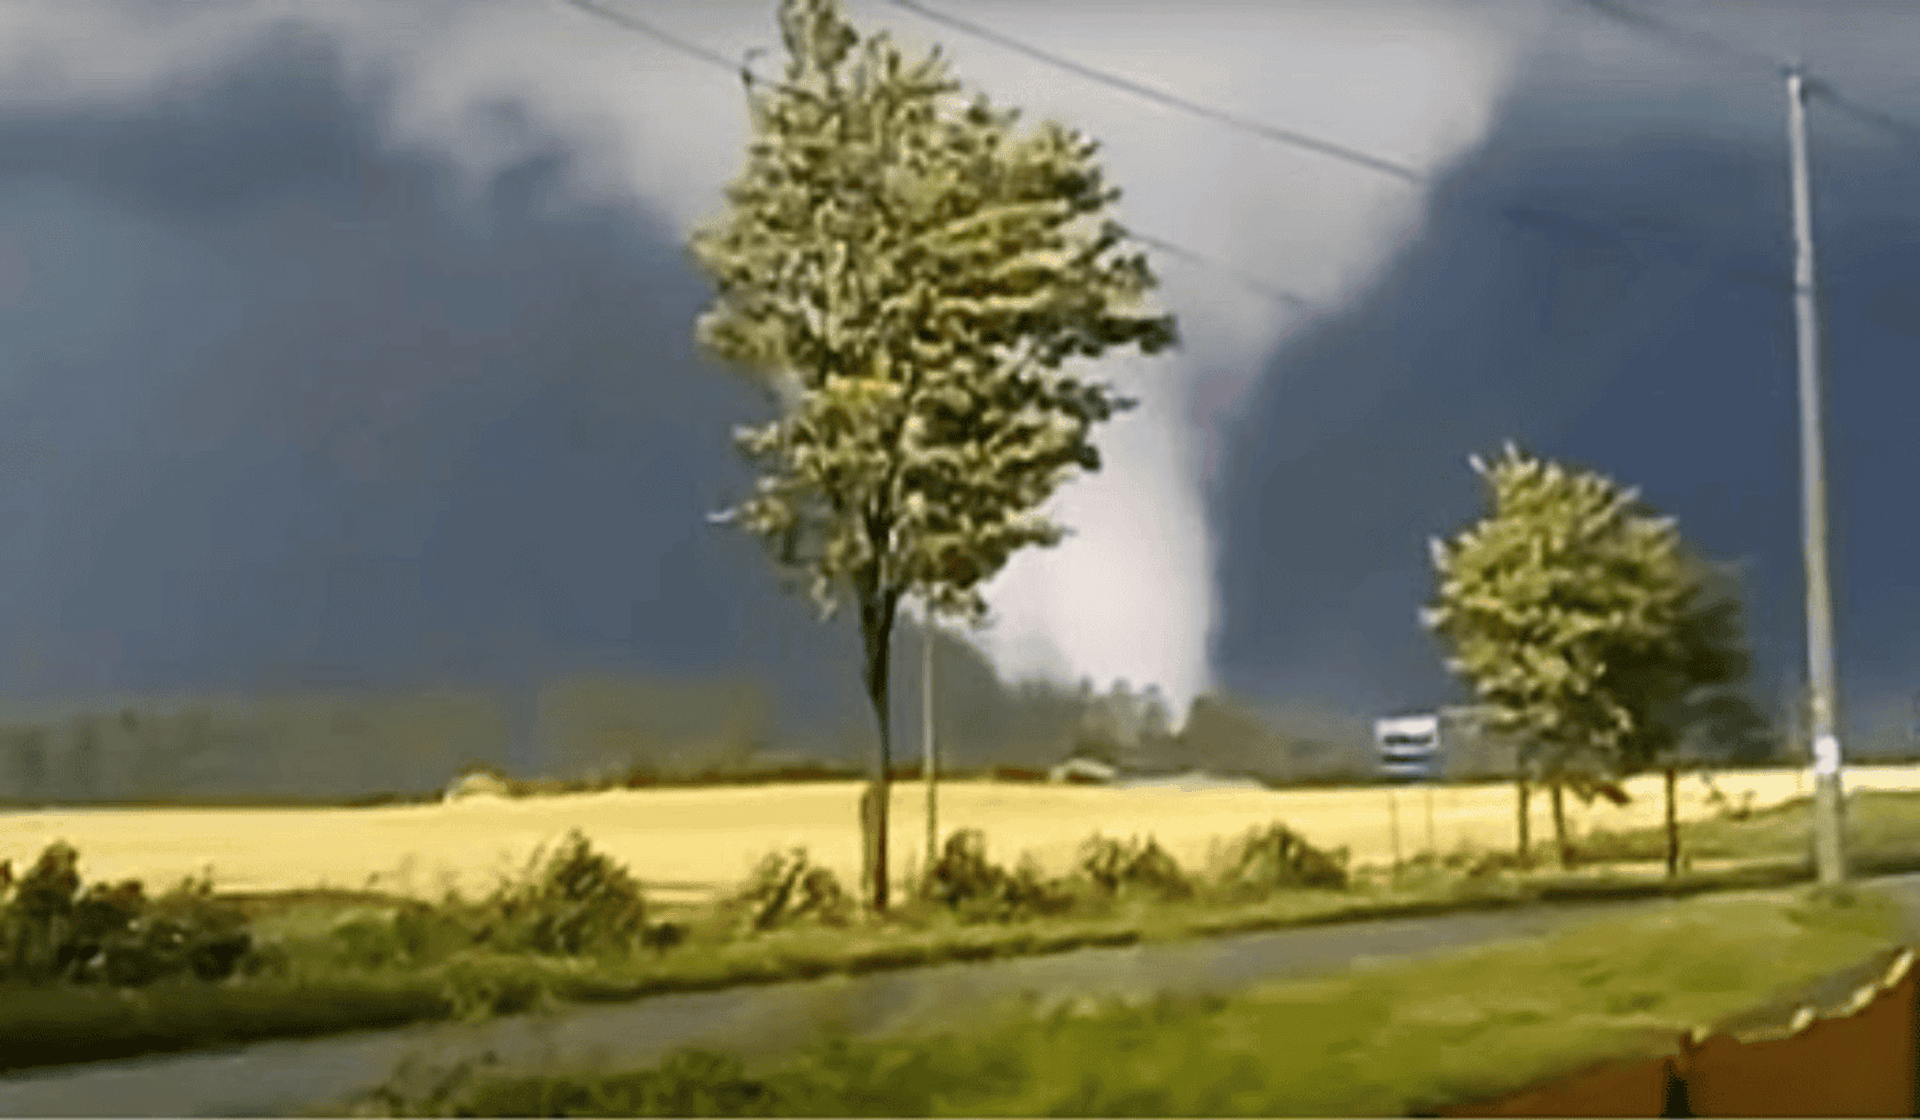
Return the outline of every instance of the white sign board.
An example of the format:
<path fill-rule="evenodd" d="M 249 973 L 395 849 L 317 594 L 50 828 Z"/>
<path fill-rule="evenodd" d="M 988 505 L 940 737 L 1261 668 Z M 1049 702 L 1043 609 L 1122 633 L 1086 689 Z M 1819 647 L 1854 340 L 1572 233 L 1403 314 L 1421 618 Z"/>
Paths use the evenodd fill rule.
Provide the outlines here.
<path fill-rule="evenodd" d="M 1424 748 L 1430 750 L 1438 745 L 1439 717 L 1434 715 L 1423 715 L 1380 719 L 1375 721 L 1375 741 L 1383 748 L 1397 748 L 1410 753 Z"/>
<path fill-rule="evenodd" d="M 1439 747 L 1440 719 L 1435 715 L 1421 715 L 1379 719 L 1375 721 L 1375 735 L 1383 772 L 1396 778 L 1417 780 L 1431 778 Z"/>
<path fill-rule="evenodd" d="M 1836 737 L 1830 734 L 1821 736 L 1814 743 L 1815 765 L 1814 769 L 1817 775 L 1829 775 L 1838 774 L 1840 769 L 1840 747 Z"/>

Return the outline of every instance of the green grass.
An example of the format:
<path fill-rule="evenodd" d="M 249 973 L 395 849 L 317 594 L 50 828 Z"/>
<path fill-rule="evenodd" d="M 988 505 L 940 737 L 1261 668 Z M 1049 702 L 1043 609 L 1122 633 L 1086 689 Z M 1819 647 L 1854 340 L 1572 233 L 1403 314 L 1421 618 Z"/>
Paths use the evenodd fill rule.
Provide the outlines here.
<path fill-rule="evenodd" d="M 1361 885 L 1350 891 L 1298 891 L 1239 905 L 1163 905 L 1144 900 L 1090 906 L 1073 916 L 975 924 L 927 903 L 900 906 L 884 920 L 847 927 L 796 926 L 743 938 L 732 919 L 693 913 L 686 942 L 666 952 L 560 958 L 491 951 L 466 945 L 455 907 L 433 908 L 372 892 L 316 891 L 239 897 L 265 962 L 255 972 L 213 984 L 180 977 L 132 991 L 80 985 L 7 985 L 0 1001 L 0 1036 L 23 1040 L 0 1049 L 0 1070 L 190 1050 L 236 1042 L 517 1012 L 541 1005 L 615 1002 L 660 993 L 709 990 L 811 977 L 1204 936 L 1385 914 L 1442 912 L 1463 905 L 1510 905 L 1523 899 L 1522 892 L 1489 883 L 1468 899 L 1458 884 L 1401 889 Z M 409 913 L 429 918 L 409 952 L 395 917 Z"/>
<path fill-rule="evenodd" d="M 444 1016 L 448 1011 L 436 988 L 416 981 L 381 984 L 366 977 L 309 978 L 230 985 L 206 984 L 190 977 L 169 977 L 142 988 L 0 985 L 0 1035 L 7 1039 L 0 1061 L 0 1071 L 209 1048 L 270 1038 L 294 1038 L 405 1024 Z"/>
<path fill-rule="evenodd" d="M 1682 852 L 1694 860 L 1803 858 L 1808 854 L 1812 805 L 1803 797 L 1751 813 L 1743 819 L 1723 817 L 1682 825 Z M 1869 861 L 1920 855 L 1920 793 L 1893 791 L 1863 791 L 1847 795 L 1845 815 L 1849 852 Z M 1578 840 L 1575 847 L 1585 860 L 1665 860 L 1666 839 L 1663 827 L 1618 833 L 1599 831 Z"/>
<path fill-rule="evenodd" d="M 1659 1053 L 1671 1046 L 1678 1032 L 1725 1016 L 1882 949 L 1899 927 L 1893 903 L 1865 889 L 1840 904 L 1816 902 L 1803 890 L 1693 899 L 1664 914 L 1600 920 L 1524 947 L 1487 948 L 1394 963 L 1334 979 L 1267 987 L 1233 998 L 1171 999 L 1040 1012 L 1011 1009 L 979 1030 L 872 1042 L 829 1041 L 798 1062 L 758 1069 L 724 1055 L 684 1051 L 651 1071 L 470 1080 L 425 1103 L 387 1097 L 388 1114 L 537 1115 L 972 1115 L 976 1116 L 1389 1115 L 1505 1091 L 1594 1058 Z"/>
<path fill-rule="evenodd" d="M 0 1050 L 0 1070 L 199 1049 L 228 1043 L 512 1013 L 542 1006 L 617 1002 L 654 994 L 711 990 L 827 975 L 1165 941 L 1385 916 L 1433 914 L 1520 905 L 1540 896 L 1601 898 L 1664 891 L 1666 886 L 1594 880 L 1571 885 L 1544 881 L 1439 882 L 1395 888 L 1361 884 L 1349 892 L 1301 891 L 1241 905 L 1121 903 L 1100 914 L 974 925 L 926 906 L 903 907 L 885 922 L 847 928 L 797 927 L 741 939 L 722 923 L 695 924 L 686 943 L 668 952 L 630 957 L 554 958 L 452 947 L 415 962 L 390 953 L 365 954 L 403 905 L 360 892 L 250 901 L 254 932 L 273 949 L 277 971 L 213 984 L 177 978 L 130 993 L 95 987 L 58 986 L 10 989 L 0 1001 L 0 1034 L 28 1041 Z M 1738 880 L 1692 879 L 1683 889 L 1700 890 Z"/>
<path fill-rule="evenodd" d="M 925 903 L 902 906 L 884 920 L 844 928 L 799 926 L 744 938 L 735 919 L 702 909 L 653 907 L 650 914 L 687 923 L 687 941 L 670 951 L 623 957 L 547 958 L 471 948 L 461 927 L 475 907 L 430 907 L 374 892 L 312 891 L 234 898 L 252 917 L 251 928 L 272 967 L 216 985 L 185 979 L 144 988 L 135 995 L 71 986 L 8 989 L 0 1003 L 0 1036 L 31 1040 L 0 1049 L 0 1070 L 201 1048 L 226 1042 L 306 1035 L 516 1011 L 544 1004 L 615 1002 L 658 993 L 707 990 L 825 975 L 1229 934 L 1376 917 L 1426 915 L 1557 900 L 1610 899 L 1784 886 L 1810 878 L 1805 855 L 1806 807 L 1802 805 L 1685 826 L 1684 843 L 1695 859 L 1754 858 L 1748 866 L 1690 873 L 1674 880 L 1599 866 L 1571 874 L 1465 876 L 1463 870 L 1429 863 L 1405 868 L 1399 876 L 1360 875 L 1348 890 L 1288 890 L 1248 903 L 1203 896 L 1187 903 L 1084 902 L 1069 915 L 973 924 Z M 1859 871 L 1920 870 L 1920 795 L 1865 793 L 1850 798 L 1849 823 L 1854 867 Z M 1664 833 L 1657 830 L 1582 839 L 1586 860 L 1657 860 L 1664 855 Z"/>

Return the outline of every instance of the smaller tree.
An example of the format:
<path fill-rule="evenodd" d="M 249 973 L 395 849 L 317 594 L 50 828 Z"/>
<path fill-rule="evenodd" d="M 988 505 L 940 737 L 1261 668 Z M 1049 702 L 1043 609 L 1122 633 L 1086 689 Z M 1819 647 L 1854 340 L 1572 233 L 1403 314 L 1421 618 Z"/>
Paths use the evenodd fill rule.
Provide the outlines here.
<path fill-rule="evenodd" d="M 1561 802 L 1563 788 L 1588 799 L 1605 789 L 1610 779 L 1648 765 L 1677 746 L 1705 688 L 1733 683 L 1747 673 L 1737 596 L 1710 578 L 1711 570 L 1684 550 L 1675 522 L 1650 511 L 1627 489 L 1596 473 L 1536 459 L 1509 443 L 1498 463 L 1469 462 L 1490 488 L 1491 511 L 1450 541 L 1433 540 L 1430 551 L 1439 579 L 1438 599 L 1422 612 L 1423 622 L 1450 647 L 1449 668 L 1471 680 L 1493 730 L 1514 734 L 1525 744 L 1519 770 L 1522 798 L 1529 775 L 1545 782 L 1554 800 L 1556 839 L 1563 864 L 1571 854 Z"/>
<path fill-rule="evenodd" d="M 1729 757 L 1765 742 L 1766 722 L 1740 688 L 1751 673 L 1752 659 L 1747 648 L 1744 610 L 1733 571 L 1689 555 L 1686 560 L 1691 582 L 1677 621 L 1674 646 L 1667 657 L 1621 664 L 1616 670 L 1620 681 L 1643 696 L 1641 725 L 1625 742 L 1620 768 L 1627 773 L 1657 769 L 1664 775 L 1668 875 L 1678 875 L 1680 842 L 1675 791 L 1679 769 Z"/>

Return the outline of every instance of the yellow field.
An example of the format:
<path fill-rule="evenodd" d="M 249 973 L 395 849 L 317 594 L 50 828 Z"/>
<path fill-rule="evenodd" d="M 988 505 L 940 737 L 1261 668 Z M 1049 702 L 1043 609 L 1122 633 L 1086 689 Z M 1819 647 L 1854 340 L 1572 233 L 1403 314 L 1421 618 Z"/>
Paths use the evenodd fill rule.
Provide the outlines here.
<path fill-rule="evenodd" d="M 481 798 L 440 805 L 343 809 L 226 809 L 52 810 L 0 815 L 0 856 L 20 867 L 56 838 L 77 846 L 86 880 L 138 878 L 157 888 L 210 868 L 221 889 L 267 890 L 317 886 L 368 886 L 434 899 L 451 883 L 465 892 L 484 891 L 535 851 L 575 827 L 664 896 L 696 895 L 737 882 L 760 857 L 774 848 L 801 845 L 850 884 L 858 870 L 857 782 L 627 791 L 511 801 Z M 1185 866 L 1200 867 L 1212 841 L 1267 822 L 1283 821 L 1321 847 L 1348 846 L 1357 864 L 1385 864 L 1393 854 L 1392 805 L 1404 855 L 1427 847 L 1426 794 L 1420 790 L 1195 791 L 961 782 L 941 787 L 941 829 L 983 828 L 993 859 L 1010 862 L 1029 851 L 1049 870 L 1064 870 L 1076 845 L 1096 829 L 1112 835 L 1153 834 Z M 1514 795 L 1510 785 L 1438 788 L 1432 794 L 1434 840 L 1443 852 L 1465 841 L 1486 849 L 1513 845 Z M 1663 820 L 1659 777 L 1629 782 L 1629 806 L 1568 804 L 1575 829 L 1649 827 Z M 924 785 L 899 782 L 893 793 L 894 868 L 904 875 L 924 847 Z M 1734 800 L 1751 789 L 1755 807 L 1777 804 L 1811 787 L 1804 771 L 1719 773 L 1716 784 Z M 1920 789 L 1920 766 L 1847 770 L 1848 789 Z M 1709 815 L 1704 783 L 1689 776 L 1680 785 L 1682 819 Z M 1551 835 L 1546 798 L 1533 798 L 1534 837 Z"/>

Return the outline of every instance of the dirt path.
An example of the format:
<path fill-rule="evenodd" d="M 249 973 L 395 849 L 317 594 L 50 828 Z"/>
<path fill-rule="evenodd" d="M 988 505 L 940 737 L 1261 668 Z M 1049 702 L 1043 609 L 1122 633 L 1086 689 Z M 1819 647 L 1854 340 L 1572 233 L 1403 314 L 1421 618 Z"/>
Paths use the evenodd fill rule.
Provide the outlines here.
<path fill-rule="evenodd" d="M 0 1116 L 199 1116 L 290 1115 L 317 1102 L 341 1100 L 384 1082 L 404 1056 L 420 1053 L 438 1067 L 493 1051 L 506 1069 L 571 1066 L 602 1057 L 616 1068 L 647 1065 L 679 1046 L 706 1044 L 757 1057 L 776 1057 L 805 1047 L 830 1023 L 862 1036 L 959 1022 L 1029 992 L 1048 1002 L 1088 997 L 1235 991 L 1267 981 L 1335 973 L 1380 958 L 1407 956 L 1495 942 L 1532 939 L 1581 921 L 1673 905 L 1669 900 L 1643 900 L 1323 926 L 1197 941 L 928 968 L 716 992 L 656 997 L 621 1006 L 572 1010 L 549 1023 L 523 1018 L 476 1025 L 432 1024 L 314 1040 L 266 1042 L 228 1050 L 35 1071 L 0 1078 Z M 1908 937 L 1920 937 L 1920 874 L 1881 879 L 1909 912 Z"/>

